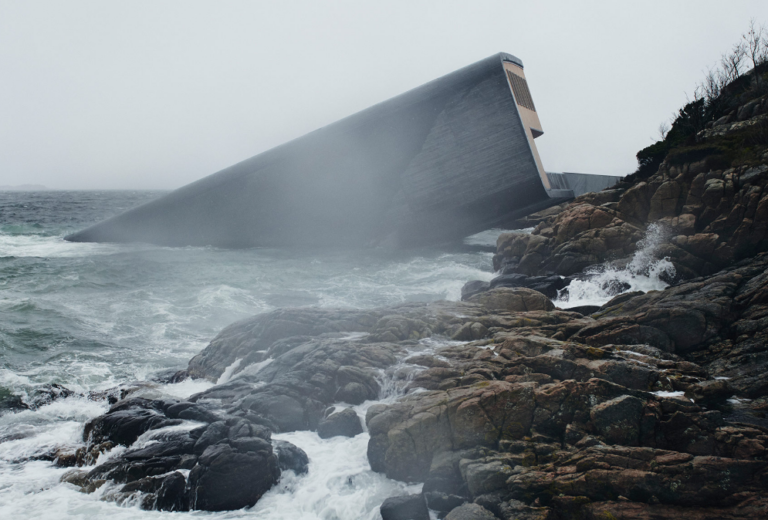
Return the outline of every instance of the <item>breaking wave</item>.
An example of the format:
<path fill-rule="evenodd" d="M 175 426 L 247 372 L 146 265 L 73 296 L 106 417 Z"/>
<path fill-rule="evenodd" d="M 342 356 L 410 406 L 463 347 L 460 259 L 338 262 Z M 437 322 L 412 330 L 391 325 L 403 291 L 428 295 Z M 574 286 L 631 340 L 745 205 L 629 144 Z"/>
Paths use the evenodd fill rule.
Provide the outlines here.
<path fill-rule="evenodd" d="M 658 258 L 659 249 L 666 239 L 666 231 L 661 225 L 652 224 L 648 227 L 644 239 L 638 242 L 638 248 L 628 263 L 610 262 L 589 268 L 585 271 L 583 279 L 573 280 L 567 287 L 559 291 L 558 297 L 554 302 L 558 307 L 567 308 L 591 305 L 600 306 L 619 294 L 635 291 L 643 291 L 662 290 L 669 286 L 669 282 L 676 276 L 676 270 L 668 257 Z"/>

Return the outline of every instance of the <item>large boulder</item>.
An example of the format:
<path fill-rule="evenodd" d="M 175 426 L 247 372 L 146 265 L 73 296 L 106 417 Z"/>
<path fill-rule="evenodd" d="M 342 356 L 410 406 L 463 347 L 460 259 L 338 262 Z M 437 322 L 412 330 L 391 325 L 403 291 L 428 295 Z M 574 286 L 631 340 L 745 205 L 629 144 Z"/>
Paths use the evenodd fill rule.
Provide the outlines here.
<path fill-rule="evenodd" d="M 280 440 L 274 440 L 272 444 L 278 459 L 278 464 L 281 471 L 285 471 L 290 470 L 297 474 L 304 474 L 308 472 L 309 459 L 306 453 L 300 448 L 289 442 Z"/>
<path fill-rule="evenodd" d="M 332 408 L 327 411 L 327 415 L 319 422 L 317 432 L 319 437 L 325 439 L 336 436 L 353 437 L 363 432 L 361 421 L 356 412 L 351 408 L 347 408 L 340 411 L 336 411 Z"/>
<path fill-rule="evenodd" d="M 253 446 L 247 445 L 240 446 L 244 451 L 237 451 L 225 443 L 207 447 L 189 474 L 188 484 L 190 491 L 191 508 L 210 511 L 234 510 L 252 506 L 279 480 L 280 472 L 277 458 L 271 450 L 257 442 Z"/>
<path fill-rule="evenodd" d="M 462 286 L 461 293 L 461 300 L 465 301 L 472 296 L 479 293 L 486 291 L 490 288 L 490 283 L 485 281 L 473 280 L 468 282 Z"/>
<path fill-rule="evenodd" d="M 385 500 L 379 509 L 383 520 L 429 520 L 430 516 L 424 498 L 421 494 L 412 494 L 403 496 L 391 497 Z"/>
<path fill-rule="evenodd" d="M 477 504 L 471 503 L 469 504 L 465 504 L 454 509 L 445 517 L 445 520 L 496 520 L 496 516 L 485 508 Z"/>
<path fill-rule="evenodd" d="M 368 412 L 366 419 L 371 437 L 368 448 L 368 455 L 372 470 L 386 472 L 388 477 L 408 481 L 423 480 L 429 473 L 433 457 L 436 453 L 480 446 L 494 446 L 502 439 L 520 439 L 529 432 L 534 410 L 533 383 L 513 384 L 502 381 L 481 382 L 469 387 L 452 390 L 415 394 L 390 407 L 372 407 Z"/>

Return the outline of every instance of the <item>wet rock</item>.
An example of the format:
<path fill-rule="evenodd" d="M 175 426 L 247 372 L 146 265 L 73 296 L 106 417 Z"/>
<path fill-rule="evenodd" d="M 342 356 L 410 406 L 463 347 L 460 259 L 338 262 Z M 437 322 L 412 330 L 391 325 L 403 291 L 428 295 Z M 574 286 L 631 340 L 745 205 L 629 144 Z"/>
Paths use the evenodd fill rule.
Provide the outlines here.
<path fill-rule="evenodd" d="M 421 494 L 408 495 L 388 498 L 381 504 L 380 511 L 383 520 L 428 520 L 430 517 L 424 498 Z"/>
<path fill-rule="evenodd" d="M 119 483 L 130 483 L 144 478 L 162 475 L 181 468 L 182 456 L 178 455 L 144 458 L 138 458 L 131 460 L 124 458 L 114 459 L 97 466 L 88 473 L 87 478 L 90 483 L 103 480 L 107 480 Z"/>
<path fill-rule="evenodd" d="M 59 384 L 53 383 L 37 388 L 32 399 L 31 408 L 37 408 L 49 404 L 56 400 L 77 395 L 77 393 Z"/>
<path fill-rule="evenodd" d="M 234 510 L 252 506 L 277 482 L 280 474 L 277 458 L 272 451 L 238 452 L 224 443 L 207 447 L 188 476 L 191 509 L 214 511 Z"/>
<path fill-rule="evenodd" d="M 182 421 L 178 419 L 171 419 L 155 408 L 154 402 L 141 398 L 134 398 L 119 402 L 112 407 L 107 414 L 98 417 L 88 422 L 84 427 L 83 439 L 92 444 L 98 444 L 107 441 L 126 446 L 133 444 L 140 435 L 147 431 L 168 426 L 179 425 Z"/>
<path fill-rule="evenodd" d="M 308 469 L 309 459 L 306 453 L 300 448 L 287 441 L 275 440 L 272 444 L 278 459 L 278 464 L 281 471 L 291 470 L 298 475 L 307 473 Z"/>
<path fill-rule="evenodd" d="M 63 474 L 60 478 L 60 482 L 71 484 L 77 487 L 82 488 L 86 486 L 89 482 L 87 476 L 89 471 L 83 470 L 70 470 Z"/>
<path fill-rule="evenodd" d="M 322 335 L 318 337 L 294 337 L 281 339 L 270 346 L 267 355 L 274 360 L 253 370 L 246 366 L 236 380 L 214 387 L 191 398 L 198 403 L 213 402 L 223 407 L 233 414 L 251 414 L 261 418 L 276 431 L 316 430 L 326 408 L 336 402 L 360 403 L 378 396 L 377 370 L 393 365 L 396 361 L 395 353 L 400 351 L 400 347 L 389 342 L 381 343 L 373 335 L 405 335 L 409 341 L 412 334 L 424 334 L 424 320 L 404 320 L 391 313 L 375 322 L 371 328 L 374 332 L 369 335 Z M 431 313 L 430 305 L 420 304 L 413 310 Z M 226 349 L 223 339 L 216 349 Z M 245 340 L 245 333 L 240 339 Z M 436 320 L 439 316 L 430 318 Z"/>
<path fill-rule="evenodd" d="M 546 276 L 528 276 L 518 273 L 504 274 L 491 280 L 489 289 L 505 287 L 512 288 L 528 288 L 540 292 L 549 298 L 554 300 L 558 295 L 558 291 L 564 288 L 570 283 L 570 279 L 556 275 Z"/>
<path fill-rule="evenodd" d="M 252 452 L 260 452 L 258 451 L 268 452 L 272 450 L 272 446 L 271 443 L 258 437 L 242 437 L 234 440 L 230 440 L 229 444 L 232 448 L 241 453 Z"/>
<path fill-rule="evenodd" d="M 319 437 L 324 439 L 336 436 L 353 437 L 363 432 L 362 424 L 356 412 L 351 408 L 347 408 L 337 412 L 333 409 L 329 409 L 326 416 L 322 419 L 318 425 L 317 432 Z"/>
<path fill-rule="evenodd" d="M 336 373 L 336 384 L 338 389 L 334 397 L 335 400 L 355 405 L 360 404 L 367 400 L 377 398 L 380 390 L 379 385 L 373 373 L 353 366 L 341 366 Z"/>
<path fill-rule="evenodd" d="M 468 302 L 477 303 L 491 311 L 512 312 L 522 312 L 540 310 L 548 311 L 554 309 L 554 304 L 543 294 L 537 291 L 525 288 L 498 288 L 477 294 L 469 298 Z"/>
<path fill-rule="evenodd" d="M 20 396 L 14 394 L 6 388 L 0 387 L 0 414 L 10 411 L 16 411 L 29 409 L 28 405 L 24 403 Z"/>
<path fill-rule="evenodd" d="M 599 311 L 602 307 L 595 305 L 586 305 L 582 306 L 579 306 L 566 308 L 570 312 L 575 312 L 587 316 Z"/>
<path fill-rule="evenodd" d="M 171 403 L 162 406 L 163 412 L 170 418 L 210 423 L 217 421 L 219 417 L 203 407 L 195 403 L 181 401 L 183 402 Z"/>
<path fill-rule="evenodd" d="M 391 407 L 370 411 L 366 418 L 371 438 L 367 454 L 373 470 L 385 472 L 390 478 L 408 481 L 423 480 L 429 472 L 434 453 L 452 451 L 479 446 L 493 446 L 502 438 L 520 438 L 528 433 L 533 416 L 533 383 L 512 384 L 501 381 L 493 381 L 477 384 L 467 388 L 418 394 L 409 397 Z"/>
<path fill-rule="evenodd" d="M 452 510 L 445 518 L 447 520 L 496 520 L 496 516 L 485 508 L 477 504 L 465 504 Z"/>
<path fill-rule="evenodd" d="M 173 384 L 181 382 L 189 378 L 189 373 L 185 370 L 168 369 L 159 372 L 153 376 L 151 380 L 163 384 Z"/>
<path fill-rule="evenodd" d="M 227 327 L 213 339 L 208 347 L 190 361 L 188 371 L 192 377 L 205 377 L 215 381 L 230 366 L 237 360 L 241 359 L 241 367 L 264 360 L 270 347 L 281 340 L 291 337 L 297 337 L 339 332 L 369 332 L 383 315 L 379 311 L 344 311 L 309 308 L 281 309 L 253 317 L 233 324 Z"/>
<path fill-rule="evenodd" d="M 687 387 L 685 391 L 686 396 L 694 401 L 698 404 L 707 405 L 711 405 L 723 402 L 734 394 L 734 390 L 726 380 L 710 380 L 696 383 Z"/>
<path fill-rule="evenodd" d="M 486 291 L 491 288 L 489 282 L 482 281 L 478 280 L 473 280 L 468 282 L 462 287 L 461 292 L 461 300 L 465 301 L 472 296 L 479 293 Z"/>
<path fill-rule="evenodd" d="M 157 492 L 155 504 L 155 509 L 162 511 L 187 511 L 189 508 L 189 500 L 186 491 L 186 481 L 183 475 L 179 472 L 175 472 L 162 479 L 162 482 Z"/>
<path fill-rule="evenodd" d="M 217 421 L 204 428 L 202 433 L 195 443 L 193 450 L 198 455 L 203 453 L 207 447 L 218 443 L 228 437 L 229 429 L 225 421 Z"/>

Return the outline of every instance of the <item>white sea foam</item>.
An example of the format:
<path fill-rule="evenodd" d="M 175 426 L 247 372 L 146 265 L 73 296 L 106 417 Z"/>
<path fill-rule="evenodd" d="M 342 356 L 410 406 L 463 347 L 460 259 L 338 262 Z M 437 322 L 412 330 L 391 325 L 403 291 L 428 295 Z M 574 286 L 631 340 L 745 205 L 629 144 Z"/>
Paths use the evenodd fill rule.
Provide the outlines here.
<path fill-rule="evenodd" d="M 459 300 L 462 285 L 472 279 L 489 280 L 493 277 L 490 252 L 400 251 L 286 251 L 262 248 L 231 250 L 203 247 L 169 248 L 135 244 L 68 243 L 62 236 L 157 196 L 111 193 L 55 193 L 36 199 L 37 209 L 21 215 L 16 195 L 0 202 L 14 207 L 3 214 L 13 221 L 0 222 L 0 343 L 0 386 L 30 402 L 50 384 L 60 384 L 83 396 L 120 386 L 133 388 L 135 396 L 186 398 L 213 385 L 206 380 L 187 380 L 175 384 L 142 383 L 161 371 L 181 369 L 226 326 L 237 320 L 284 306 L 316 305 L 322 307 L 369 308 L 414 301 Z M 44 460 L 19 462 L 24 457 L 45 455 L 58 448 L 74 449 L 82 444 L 82 425 L 109 409 L 106 400 L 91 401 L 83 397 L 68 397 L 38 408 L 0 416 L 0 518 L 42 519 L 109 518 L 113 520 L 176 517 L 235 518 L 271 518 L 254 510 L 219 513 L 163 513 L 140 511 L 137 506 L 100 501 L 103 491 L 88 495 L 58 481 L 65 471 Z M 407 488 L 369 471 L 365 455 L 366 438 L 320 440 L 313 433 L 296 433 L 295 442 L 306 447 L 320 471 L 293 481 L 310 483 L 307 493 L 278 499 L 297 502 L 298 518 L 333 518 L 335 505 L 322 504 L 321 493 L 338 493 L 338 519 L 375 517 L 380 501 Z M 401 365 L 403 379 L 393 380 L 382 370 L 382 402 L 391 402 L 403 394 L 410 379 L 425 367 Z M 347 486 L 341 480 L 321 483 L 325 466 L 339 476 L 348 471 L 354 482 L 371 482 L 367 491 Z M 415 345 L 412 353 L 431 353 L 441 342 Z M 491 230 L 478 239 L 492 246 L 501 230 Z M 102 456 L 104 461 L 126 449 L 119 447 Z M 354 408 L 362 416 L 374 400 Z M 350 460 L 333 460 L 347 452 Z M 274 518 L 287 518 L 291 515 L 275 513 Z"/>
<path fill-rule="evenodd" d="M 365 432 L 352 438 L 338 437 L 322 440 L 313 432 L 295 432 L 275 435 L 275 438 L 291 442 L 302 448 L 310 458 L 309 472 L 305 475 L 297 476 L 290 472 L 284 473 L 279 485 L 268 493 L 246 514 L 226 518 L 240 518 L 253 517 L 272 520 L 292 518 L 325 520 L 330 519 L 380 519 L 379 506 L 387 497 L 420 492 L 421 485 L 410 485 L 388 479 L 383 475 L 372 471 L 368 462 L 366 453 L 369 436 Z"/>
<path fill-rule="evenodd" d="M 180 399 L 185 399 L 193 395 L 204 391 L 214 386 L 214 383 L 204 379 L 196 379 L 188 378 L 178 383 L 168 384 L 161 387 L 161 391 L 165 394 Z"/>
<path fill-rule="evenodd" d="M 227 382 L 231 379 L 234 372 L 241 364 L 242 358 L 237 358 L 234 362 L 227 366 L 217 381 L 217 385 L 223 384 Z"/>
<path fill-rule="evenodd" d="M 662 397 L 675 398 L 684 396 L 684 392 L 682 391 L 653 391 L 655 392 L 650 392 L 657 396 Z"/>
<path fill-rule="evenodd" d="M 55 258 L 80 257 L 86 256 L 112 254 L 126 249 L 127 246 L 112 244 L 90 243 L 76 243 L 64 241 L 62 237 L 54 236 L 26 235 L 14 235 L 0 234 L 0 258 L 7 257 L 13 257 L 22 258 L 26 257 Z"/>
<path fill-rule="evenodd" d="M 666 281 L 675 277 L 675 268 L 668 258 L 657 258 L 658 250 L 665 238 L 664 228 L 656 224 L 650 224 L 644 239 L 638 243 L 638 248 L 629 263 L 623 267 L 617 267 L 613 264 L 609 263 L 589 269 L 584 279 L 572 281 L 566 288 L 560 291 L 560 296 L 555 300 L 555 304 L 562 308 L 590 305 L 602 305 L 617 295 L 624 292 L 662 290 L 669 286 Z"/>

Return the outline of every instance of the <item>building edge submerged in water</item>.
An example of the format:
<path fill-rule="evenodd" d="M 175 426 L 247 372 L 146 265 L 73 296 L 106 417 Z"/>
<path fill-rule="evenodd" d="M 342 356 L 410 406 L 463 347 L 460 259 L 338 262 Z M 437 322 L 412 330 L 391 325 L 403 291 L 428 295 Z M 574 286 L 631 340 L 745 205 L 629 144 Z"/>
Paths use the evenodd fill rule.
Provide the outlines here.
<path fill-rule="evenodd" d="M 457 241 L 470 234 L 508 222 L 577 196 L 565 174 L 545 174 L 534 140 L 543 133 L 520 59 L 501 52 L 176 190 L 163 197 L 66 237 L 71 242 L 144 242 L 170 246 L 209 245 L 222 247 L 285 246 L 366 246 L 383 244 L 406 246 Z"/>

